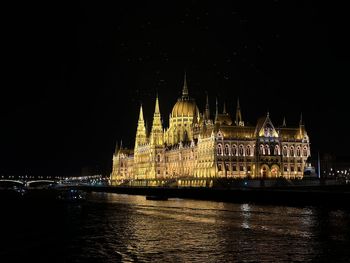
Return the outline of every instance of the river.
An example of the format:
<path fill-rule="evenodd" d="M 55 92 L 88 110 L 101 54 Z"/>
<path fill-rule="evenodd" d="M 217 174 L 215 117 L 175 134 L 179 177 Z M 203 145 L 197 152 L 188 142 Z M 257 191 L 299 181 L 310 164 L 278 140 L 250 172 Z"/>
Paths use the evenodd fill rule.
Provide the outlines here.
<path fill-rule="evenodd" d="M 350 262 L 350 210 L 315 207 L 297 207 L 241 204 L 179 199 L 170 199 L 166 201 L 150 201 L 141 196 L 100 193 L 92 193 L 87 196 L 87 201 L 83 203 L 55 203 L 15 204 L 2 207 L 0 219 L 2 231 L 1 235 L 0 262 L 152 262 L 331 262 Z"/>

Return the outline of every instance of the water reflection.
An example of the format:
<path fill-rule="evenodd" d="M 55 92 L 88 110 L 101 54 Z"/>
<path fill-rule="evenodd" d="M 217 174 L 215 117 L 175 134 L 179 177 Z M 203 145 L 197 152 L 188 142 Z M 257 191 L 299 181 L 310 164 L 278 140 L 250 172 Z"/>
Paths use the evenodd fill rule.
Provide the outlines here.
<path fill-rule="evenodd" d="M 249 229 L 250 228 L 249 224 L 250 212 L 250 205 L 248 204 L 243 204 L 239 207 L 241 207 L 242 214 L 241 212 L 243 219 L 243 223 L 242 221 L 241 227 L 245 229 Z"/>
<path fill-rule="evenodd" d="M 21 242 L 21 247 L 9 246 L 3 247 L 0 256 L 7 258 L 16 257 L 22 259 L 31 259 L 37 262 L 82 262 L 95 260 L 101 262 L 249 262 L 334 261 L 339 262 L 347 260 L 350 255 L 346 248 L 350 246 L 349 224 L 350 220 L 349 210 L 332 210 L 310 207 L 301 208 L 277 206 L 267 206 L 173 199 L 166 201 L 149 201 L 143 196 L 134 196 L 111 194 L 93 193 L 88 198 L 88 202 L 80 207 L 76 205 L 51 208 L 50 214 L 40 209 L 26 215 L 30 222 L 50 222 L 55 228 L 42 228 L 42 223 L 31 224 L 23 231 L 14 233 L 17 240 L 26 240 L 32 243 Z M 44 254 L 38 255 L 38 248 L 47 247 L 51 244 Z M 29 250 L 33 243 L 37 244 L 36 250 Z M 10 217 L 7 224 L 11 222 Z"/>
<path fill-rule="evenodd" d="M 221 262 L 244 261 L 289 261 L 321 260 L 320 254 L 327 258 L 321 250 L 328 251 L 319 244 L 326 245 L 330 236 L 321 236 L 325 229 L 319 229 L 319 222 L 330 216 L 332 220 L 343 219 L 342 225 L 348 227 L 349 219 L 348 213 L 344 211 L 337 212 L 331 211 L 326 212 L 326 216 L 321 214 L 313 208 L 304 208 L 269 206 L 260 206 L 248 204 L 240 204 L 172 199 L 168 201 L 148 201 L 142 196 L 108 195 L 103 197 L 96 195 L 94 197 L 98 203 L 107 201 L 113 204 L 124 206 L 128 215 L 132 214 L 124 224 L 128 233 L 123 240 L 123 247 L 115 247 L 124 260 L 159 261 Z M 345 244 L 349 244 L 349 236 L 336 234 Z M 342 250 L 343 254 L 348 252 Z M 115 227 L 119 229 L 120 225 Z"/>

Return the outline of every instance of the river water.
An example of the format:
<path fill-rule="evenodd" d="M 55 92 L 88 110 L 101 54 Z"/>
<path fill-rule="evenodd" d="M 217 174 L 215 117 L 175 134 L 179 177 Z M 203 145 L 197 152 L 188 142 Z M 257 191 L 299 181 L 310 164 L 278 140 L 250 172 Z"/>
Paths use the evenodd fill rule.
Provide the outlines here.
<path fill-rule="evenodd" d="M 224 203 L 218 202 L 172 199 L 165 201 L 149 201 L 143 196 L 135 196 L 100 193 L 91 193 L 85 203 L 61 204 L 40 203 L 30 204 L 18 204 L 3 207 L 0 218 L 1 228 L 0 262 L 311 262 L 350 262 L 350 210 L 316 207 L 295 207 Z"/>

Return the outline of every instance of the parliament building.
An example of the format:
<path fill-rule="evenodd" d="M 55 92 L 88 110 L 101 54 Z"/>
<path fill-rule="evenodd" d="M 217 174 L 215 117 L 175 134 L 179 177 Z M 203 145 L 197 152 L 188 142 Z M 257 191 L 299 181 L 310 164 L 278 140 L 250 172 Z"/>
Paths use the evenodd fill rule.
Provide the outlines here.
<path fill-rule="evenodd" d="M 223 111 L 219 113 L 217 100 L 215 115 L 210 113 L 208 98 L 203 113 L 199 110 L 194 99 L 190 97 L 185 76 L 182 95 L 174 105 L 169 118 L 169 127 L 165 129 L 162 125 L 158 96 L 156 100 L 152 126 L 150 132 L 146 128 L 141 104 L 135 139 L 135 145 L 132 150 L 117 146 L 113 158 L 113 167 L 111 177 L 112 184 L 145 185 L 165 185 L 170 183 L 187 186 L 206 186 L 216 178 L 274 178 L 283 177 L 288 179 L 303 178 L 304 170 L 307 159 L 310 155 L 310 141 L 301 118 L 299 127 L 287 127 L 285 121 L 278 127 L 273 124 L 268 113 L 257 121 L 256 125 L 246 125 L 242 117 L 239 101 L 238 99 L 234 119 L 227 111 L 224 103 Z"/>

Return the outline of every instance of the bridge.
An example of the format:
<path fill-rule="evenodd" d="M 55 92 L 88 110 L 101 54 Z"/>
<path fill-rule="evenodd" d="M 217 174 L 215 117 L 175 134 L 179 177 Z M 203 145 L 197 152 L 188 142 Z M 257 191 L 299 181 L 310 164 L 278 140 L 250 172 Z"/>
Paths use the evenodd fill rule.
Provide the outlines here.
<path fill-rule="evenodd" d="M 33 180 L 29 181 L 19 180 L 12 179 L 14 180 L 8 179 L 0 179 L 0 187 L 12 187 L 16 186 L 23 187 L 42 186 L 46 186 L 51 184 L 55 184 L 59 182 L 58 181 L 50 180 Z"/>
<path fill-rule="evenodd" d="M 100 175 L 94 175 L 90 176 L 66 177 L 44 178 L 40 177 L 34 178 L 23 176 L 16 177 L 12 176 L 8 176 L 7 178 L 3 176 L 0 180 L 0 188 L 30 188 L 34 189 L 35 188 L 45 188 L 54 186 L 57 187 L 65 187 L 88 186 L 105 186 L 109 184 L 109 178 L 105 178 Z"/>
<path fill-rule="evenodd" d="M 95 179 L 94 177 L 93 179 L 87 178 L 78 178 L 80 179 L 72 178 L 66 178 L 68 179 L 60 180 L 54 180 L 44 179 L 32 180 L 10 179 L 0 179 L 0 188 L 5 188 L 17 186 L 18 187 L 35 188 L 46 187 L 51 185 L 62 186 L 85 186 L 104 185 L 108 184 L 108 180 Z"/>
<path fill-rule="evenodd" d="M 25 185 L 25 182 L 20 180 L 3 179 L 0 179 L 0 184 L 4 184 L 8 183 L 19 184 L 23 186 Z"/>
<path fill-rule="evenodd" d="M 25 182 L 25 186 L 27 187 L 38 186 L 45 186 L 52 185 L 58 183 L 57 181 L 51 180 L 31 180 L 33 181 L 29 181 Z"/>

